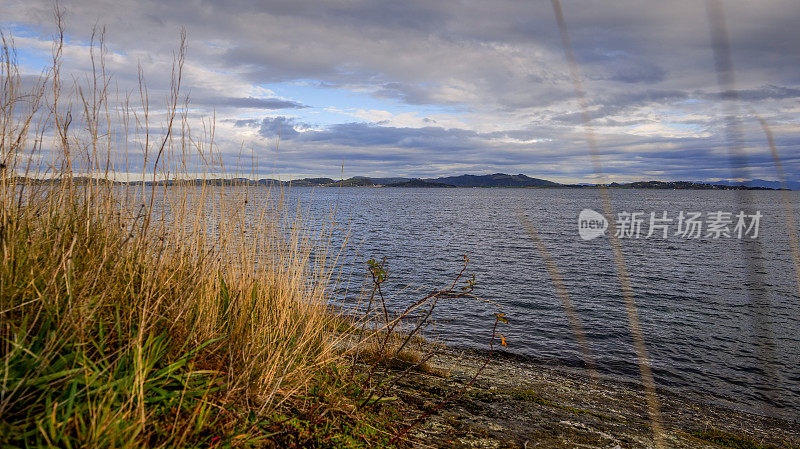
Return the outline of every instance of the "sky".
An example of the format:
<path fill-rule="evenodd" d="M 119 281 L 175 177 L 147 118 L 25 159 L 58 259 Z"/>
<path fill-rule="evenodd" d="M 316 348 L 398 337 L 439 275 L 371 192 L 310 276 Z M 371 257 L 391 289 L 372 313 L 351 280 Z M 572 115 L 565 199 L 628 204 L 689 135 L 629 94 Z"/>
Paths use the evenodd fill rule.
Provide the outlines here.
<path fill-rule="evenodd" d="M 446 2 L 338 0 L 324 2 L 296 0 L 190 1 L 62 0 L 66 27 L 63 72 L 82 83 L 91 69 L 89 46 L 93 29 L 105 28 L 106 66 L 119 99 L 137 91 L 139 67 L 143 73 L 153 105 L 162 104 L 169 91 L 171 67 L 182 29 L 187 33 L 187 50 L 182 89 L 189 98 L 188 121 L 196 134 L 214 120 L 214 142 L 225 164 L 236 164 L 243 154 L 258 162 L 258 177 L 292 178 L 310 176 L 433 177 L 466 174 L 519 173 L 560 182 L 591 182 L 598 178 L 590 158 L 581 113 L 551 1 L 455 0 Z M 732 178 L 725 124 L 705 1 L 691 0 L 666 2 L 563 0 L 563 12 L 588 104 L 589 123 L 596 136 L 604 175 L 611 181 L 664 180 L 713 181 Z M 788 180 L 800 181 L 800 7 L 795 0 L 722 1 L 740 105 L 748 178 L 778 179 L 758 114 L 770 125 Z M 0 29 L 14 40 L 23 76 L 36 77 L 50 61 L 54 26 L 52 1 L 1 0 Z M 143 161 L 132 149 L 128 161 L 133 172 Z"/>

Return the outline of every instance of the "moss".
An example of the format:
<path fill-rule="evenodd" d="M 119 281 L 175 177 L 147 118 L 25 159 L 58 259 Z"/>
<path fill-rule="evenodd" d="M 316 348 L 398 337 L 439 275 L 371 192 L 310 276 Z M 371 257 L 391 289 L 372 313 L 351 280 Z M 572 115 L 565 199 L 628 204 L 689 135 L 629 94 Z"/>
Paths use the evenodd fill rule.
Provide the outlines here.
<path fill-rule="evenodd" d="M 738 435 L 732 434 L 714 429 L 716 430 L 710 430 L 690 432 L 691 435 L 699 439 L 716 444 L 720 446 L 739 449 L 772 449 L 777 447 L 775 446 L 762 444 L 750 437 L 742 435 Z"/>
<path fill-rule="evenodd" d="M 513 391 L 501 392 L 515 399 L 539 404 L 545 406 L 557 408 L 578 415 L 586 415 L 593 416 L 605 421 L 615 422 L 619 420 L 611 416 L 600 413 L 599 412 L 571 407 L 556 403 L 548 399 L 539 396 L 530 390 L 517 390 Z"/>

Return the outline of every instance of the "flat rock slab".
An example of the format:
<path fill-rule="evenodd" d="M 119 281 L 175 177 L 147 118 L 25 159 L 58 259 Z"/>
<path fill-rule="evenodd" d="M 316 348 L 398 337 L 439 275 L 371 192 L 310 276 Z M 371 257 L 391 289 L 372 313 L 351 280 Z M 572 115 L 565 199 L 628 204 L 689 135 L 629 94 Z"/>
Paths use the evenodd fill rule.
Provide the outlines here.
<path fill-rule="evenodd" d="M 408 435 L 414 447 L 479 448 L 524 448 L 547 447 L 601 448 L 654 448 L 653 436 L 642 388 L 636 384 L 605 378 L 594 384 L 582 371 L 533 363 L 508 355 L 496 354 L 468 390 L 439 409 L 421 424 L 410 431 Z M 703 402 L 701 398 L 683 397 L 674 393 L 659 390 L 665 442 L 668 448 L 707 448 L 736 447 L 741 448 L 800 447 L 800 424 L 739 411 Z M 443 347 L 429 362 L 434 371 L 445 372 L 446 376 L 416 373 L 406 376 L 396 385 L 394 394 L 400 397 L 410 419 L 428 410 L 463 387 L 484 363 L 486 354 Z"/>

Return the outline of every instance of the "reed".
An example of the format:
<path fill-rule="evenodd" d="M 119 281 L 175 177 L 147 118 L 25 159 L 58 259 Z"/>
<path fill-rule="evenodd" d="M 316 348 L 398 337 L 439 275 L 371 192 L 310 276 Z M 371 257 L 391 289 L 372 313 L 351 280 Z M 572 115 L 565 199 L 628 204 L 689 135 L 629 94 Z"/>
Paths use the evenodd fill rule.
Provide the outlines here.
<path fill-rule="evenodd" d="M 0 446 L 170 447 L 205 446 L 223 441 L 232 446 L 276 440 L 286 428 L 278 419 L 290 410 L 307 410 L 327 399 L 311 398 L 320 391 L 339 391 L 338 356 L 329 334 L 334 324 L 326 291 L 333 271 L 324 243 L 328 227 L 310 231 L 301 214 L 288 214 L 281 187 L 266 189 L 248 184 L 188 180 L 240 177 L 241 167 L 228 171 L 214 142 L 213 119 L 207 122 L 200 136 L 194 135 L 181 84 L 186 45 L 183 35 L 173 66 L 171 87 L 165 103 L 154 109 L 142 74 L 138 90 L 115 95 L 104 63 L 103 32 L 95 33 L 90 50 L 94 71 L 89 78 L 66 82 L 62 73 L 63 23 L 57 9 L 52 66 L 32 85 L 20 73 L 11 36 L 2 35 L 0 113 L 0 148 L 2 152 L 0 250 Z M 137 182 L 123 184 L 133 152 L 145 161 Z"/>

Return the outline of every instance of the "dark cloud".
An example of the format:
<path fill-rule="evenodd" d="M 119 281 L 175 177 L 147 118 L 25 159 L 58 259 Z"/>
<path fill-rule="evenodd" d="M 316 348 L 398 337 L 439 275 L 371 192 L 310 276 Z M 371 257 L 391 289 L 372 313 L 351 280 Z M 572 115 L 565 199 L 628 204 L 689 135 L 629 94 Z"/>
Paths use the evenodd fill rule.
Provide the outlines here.
<path fill-rule="evenodd" d="M 70 43 L 85 43 L 95 22 L 106 26 L 108 47 L 115 57 L 107 61 L 121 91 L 136 91 L 138 63 L 143 66 L 153 98 L 162 98 L 169 89 L 171 62 L 180 27 L 189 33 L 188 71 L 193 105 L 220 110 L 220 119 L 234 123 L 233 130 L 269 138 L 280 135 L 292 144 L 281 161 L 290 167 L 321 171 L 325 164 L 351 163 L 356 171 L 389 170 L 392 163 L 409 173 L 507 168 L 514 172 L 539 169 L 566 176 L 590 174 L 581 119 L 550 2 L 482 1 L 442 2 L 375 0 L 320 2 L 308 0 L 246 0 L 137 2 L 130 0 L 64 0 Z M 564 12 L 585 88 L 593 126 L 613 174 L 635 176 L 645 171 L 666 170 L 674 176 L 702 178 L 707 168 L 716 176 L 728 170 L 717 83 L 705 5 L 693 0 L 662 2 L 576 0 L 564 3 Z M 739 99 L 775 126 L 776 141 L 791 176 L 800 177 L 799 164 L 790 151 L 797 142 L 800 89 L 800 11 L 795 0 L 768 0 L 764 2 L 724 2 Z M 327 106 L 323 100 L 273 98 L 258 87 L 285 81 L 301 81 L 312 86 L 369 95 L 387 108 L 452 110 L 463 125 L 419 112 L 415 126 L 379 116 L 371 123 L 312 124 L 311 105 Z M 19 28 L 26 37 L 52 33 L 52 2 L 45 0 L 7 0 L 0 4 L 0 20 Z M 748 146 L 764 148 L 764 137 L 757 123 L 745 120 Z M 81 73 L 90 69 L 87 61 L 69 53 L 65 64 Z M 293 112 L 299 117 L 252 118 L 254 110 Z M 770 164 L 760 152 L 752 164 L 767 178 Z M 221 138 L 238 152 L 241 137 L 235 133 Z"/>
<path fill-rule="evenodd" d="M 259 134 L 264 137 L 275 137 L 279 136 L 284 139 L 291 139 L 299 134 L 295 127 L 297 123 L 294 119 L 283 117 L 276 117 L 274 118 L 265 118 L 260 122 L 259 129 Z"/>
<path fill-rule="evenodd" d="M 609 79 L 626 83 L 657 83 L 664 80 L 666 72 L 665 70 L 653 64 L 646 63 L 640 64 L 631 63 L 622 66 L 615 69 L 613 74 Z"/>
<path fill-rule="evenodd" d="M 205 105 L 219 107 L 244 108 L 277 110 L 280 109 L 293 109 L 306 108 L 306 106 L 297 102 L 272 98 L 236 97 L 222 97 L 198 98 L 192 97 L 191 102 L 195 105 Z"/>
<path fill-rule="evenodd" d="M 724 93 L 724 96 L 732 97 L 734 98 L 738 97 L 739 100 L 749 102 L 756 102 L 766 100 L 773 100 L 796 99 L 800 98 L 800 89 L 780 86 L 769 85 L 753 89 L 739 90 L 735 91 L 735 96 L 731 96 L 731 92 Z M 705 95 L 705 98 L 713 99 L 712 95 Z"/>
<path fill-rule="evenodd" d="M 328 130 L 304 133 L 301 139 L 311 142 L 323 141 L 341 145 L 356 146 L 388 146 L 400 148 L 442 150 L 455 150 L 474 147 L 472 140 L 479 135 L 473 131 L 458 129 L 447 129 L 439 127 L 405 128 L 358 123 L 346 123 L 332 126 Z"/>
<path fill-rule="evenodd" d="M 225 121 L 234 123 L 235 128 L 236 127 L 254 127 L 258 126 L 261 122 L 261 120 L 255 119 L 251 119 L 231 120 L 230 119 Z"/>
<path fill-rule="evenodd" d="M 448 129 L 430 126 L 421 128 L 383 126 L 375 124 L 353 122 L 333 125 L 321 130 L 314 130 L 312 125 L 285 117 L 271 117 L 260 120 L 240 120 L 235 122 L 235 126 L 258 126 L 260 135 L 267 137 L 275 137 L 280 132 L 283 139 L 307 143 L 319 143 L 360 148 L 383 147 L 418 149 L 453 150 L 475 147 L 477 137 L 489 138 L 489 135 L 481 135 L 473 131 L 461 129 Z"/>

